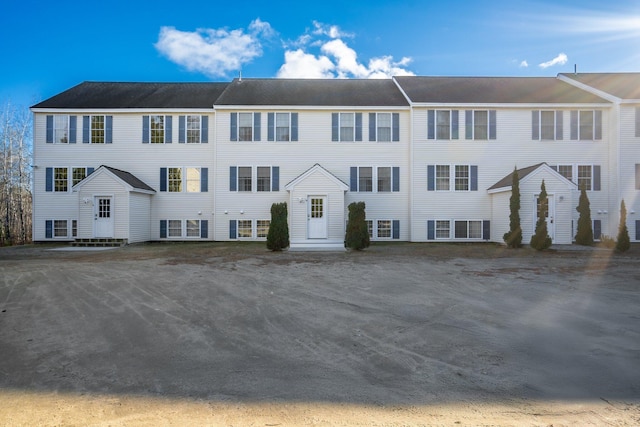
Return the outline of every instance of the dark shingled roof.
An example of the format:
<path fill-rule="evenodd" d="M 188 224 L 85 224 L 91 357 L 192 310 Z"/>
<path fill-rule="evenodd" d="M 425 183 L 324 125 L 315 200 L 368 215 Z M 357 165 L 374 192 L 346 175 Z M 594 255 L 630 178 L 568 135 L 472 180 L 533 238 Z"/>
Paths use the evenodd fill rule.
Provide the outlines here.
<path fill-rule="evenodd" d="M 155 192 L 155 190 L 139 179 L 132 174 L 128 172 L 117 169 L 104 165 L 100 166 L 109 171 L 128 184 L 134 188 L 144 190 Z"/>
<path fill-rule="evenodd" d="M 113 82 L 84 82 L 33 106 L 32 108 L 99 109 L 124 108 L 213 108 L 213 104 L 229 83 L 135 83 Z"/>
<path fill-rule="evenodd" d="M 513 172 L 512 172 L 506 176 L 492 186 L 487 189 L 489 190 L 503 188 L 512 186 L 513 178 Z M 519 180 L 521 180 L 528 175 L 537 169 L 545 163 L 540 163 L 524 168 L 517 170 Z"/>
<path fill-rule="evenodd" d="M 612 95 L 621 99 L 640 100 L 640 73 L 580 73 L 576 74 L 566 73 L 561 73 L 562 76 L 566 77 Z"/>
<path fill-rule="evenodd" d="M 545 77 L 538 78 L 534 77 L 435 77 L 401 76 L 395 78 L 412 102 L 423 103 L 485 103 L 517 103 L 521 104 L 538 103 L 603 103 L 608 101 L 555 78 Z"/>
<path fill-rule="evenodd" d="M 408 102 L 391 79 L 371 79 L 367 80 L 347 79 L 234 79 L 217 101 L 215 105 L 271 105 L 294 106 L 352 106 L 356 107 L 377 106 L 387 107 L 408 106 Z"/>

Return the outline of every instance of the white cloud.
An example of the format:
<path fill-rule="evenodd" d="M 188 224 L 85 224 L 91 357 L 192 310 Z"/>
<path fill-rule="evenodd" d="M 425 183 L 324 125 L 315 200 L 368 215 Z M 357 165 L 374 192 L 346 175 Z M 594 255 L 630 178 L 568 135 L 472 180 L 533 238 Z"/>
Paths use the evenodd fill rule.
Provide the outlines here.
<path fill-rule="evenodd" d="M 262 55 L 261 39 L 270 37 L 275 34 L 269 23 L 256 19 L 249 24 L 249 33 L 241 29 L 230 30 L 224 29 L 201 29 L 191 32 L 180 31 L 173 27 L 162 27 L 155 48 L 173 62 L 184 67 L 188 70 L 202 73 L 210 77 L 216 77 L 225 76 L 228 72 L 238 70 L 245 64 Z"/>
<path fill-rule="evenodd" d="M 555 65 L 563 65 L 567 63 L 568 59 L 567 55 L 563 53 L 560 53 L 560 54 L 551 60 L 543 63 L 539 64 L 539 67 L 545 69 Z"/>
<path fill-rule="evenodd" d="M 316 57 L 316 56 L 306 53 L 301 49 L 294 50 L 285 52 L 285 62 L 278 71 L 277 78 L 334 78 L 333 71 L 335 67 L 331 60 L 325 56 Z"/>
<path fill-rule="evenodd" d="M 415 75 L 406 68 L 411 61 L 410 57 L 404 57 L 399 61 L 394 61 L 392 56 L 371 57 L 367 65 L 360 62 L 356 51 L 348 45 L 341 37 L 350 37 L 350 35 L 343 32 L 337 27 L 314 22 L 315 29 L 312 35 L 329 37 L 329 41 L 308 37 L 309 33 L 305 34 L 305 46 L 295 45 L 299 48 L 295 50 L 285 50 L 285 61 L 278 73 L 277 77 L 305 78 L 389 78 L 395 75 Z M 316 54 L 310 53 L 306 49 L 319 48 L 320 53 Z"/>
<path fill-rule="evenodd" d="M 527 68 L 529 65 L 527 61 L 526 60 L 522 60 L 524 61 L 521 61 L 519 67 L 523 68 Z"/>
<path fill-rule="evenodd" d="M 351 33 L 343 32 L 337 25 L 328 25 L 317 21 L 313 21 L 314 28 L 313 35 L 324 35 L 329 37 L 333 39 L 342 38 L 351 38 L 355 36 Z"/>

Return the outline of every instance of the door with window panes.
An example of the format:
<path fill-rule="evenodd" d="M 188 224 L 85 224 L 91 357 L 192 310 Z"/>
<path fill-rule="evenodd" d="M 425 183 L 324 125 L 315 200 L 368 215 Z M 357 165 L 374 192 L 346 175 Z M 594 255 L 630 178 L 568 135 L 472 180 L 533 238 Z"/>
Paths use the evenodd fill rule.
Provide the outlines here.
<path fill-rule="evenodd" d="M 327 196 L 308 196 L 308 239 L 326 239 L 328 235 L 327 226 Z"/>
<path fill-rule="evenodd" d="M 96 196 L 94 199 L 94 237 L 99 238 L 114 238 L 114 228 L 113 205 L 113 197 L 107 196 Z"/>

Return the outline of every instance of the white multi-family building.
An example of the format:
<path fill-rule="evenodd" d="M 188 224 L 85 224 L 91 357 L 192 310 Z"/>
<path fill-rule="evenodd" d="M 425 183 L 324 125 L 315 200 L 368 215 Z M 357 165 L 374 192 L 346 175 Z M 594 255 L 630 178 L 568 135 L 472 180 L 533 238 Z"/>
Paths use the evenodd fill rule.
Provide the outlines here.
<path fill-rule="evenodd" d="M 576 232 L 579 187 L 587 187 L 595 236 L 617 234 L 620 201 L 624 198 L 628 211 L 628 226 L 633 241 L 640 238 L 640 139 L 640 73 L 590 74 L 561 74 L 557 78 L 405 77 L 383 80 L 237 79 L 229 83 L 115 83 L 85 82 L 34 106 L 34 170 L 33 237 L 35 241 L 113 238 L 133 242 L 164 240 L 266 240 L 272 203 L 287 202 L 291 248 L 342 248 L 349 203 L 364 201 L 372 241 L 501 241 L 509 226 L 509 202 L 513 169 L 519 169 L 523 239 L 526 243 L 534 232 L 538 196 L 543 179 L 549 196 L 548 219 L 549 233 L 555 244 L 570 244 Z"/>

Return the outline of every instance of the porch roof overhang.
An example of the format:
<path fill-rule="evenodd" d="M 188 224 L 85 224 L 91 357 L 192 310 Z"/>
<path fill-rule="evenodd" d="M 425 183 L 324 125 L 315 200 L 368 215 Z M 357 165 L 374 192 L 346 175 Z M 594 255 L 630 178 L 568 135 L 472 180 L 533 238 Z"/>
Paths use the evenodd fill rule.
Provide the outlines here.
<path fill-rule="evenodd" d="M 117 182 L 130 192 L 135 192 L 152 195 L 156 193 L 156 191 L 141 180 L 129 172 L 113 168 L 105 165 L 100 165 L 96 170 L 73 187 L 72 190 L 75 192 L 79 191 L 82 187 L 86 185 L 101 175 L 106 174 Z"/>
<path fill-rule="evenodd" d="M 284 186 L 287 191 L 292 191 L 297 185 L 306 179 L 310 176 L 317 172 L 322 174 L 334 183 L 341 190 L 345 192 L 349 190 L 349 186 L 333 174 L 320 165 L 317 163 Z"/>
<path fill-rule="evenodd" d="M 577 190 L 578 188 L 577 184 L 569 180 L 545 163 L 544 162 L 517 170 L 520 184 L 524 184 L 535 176 L 544 171 L 548 172 L 556 178 L 567 187 L 568 190 Z M 495 184 L 487 189 L 488 194 L 492 194 L 499 193 L 512 190 L 513 171 Z"/>

